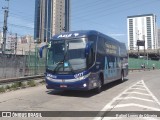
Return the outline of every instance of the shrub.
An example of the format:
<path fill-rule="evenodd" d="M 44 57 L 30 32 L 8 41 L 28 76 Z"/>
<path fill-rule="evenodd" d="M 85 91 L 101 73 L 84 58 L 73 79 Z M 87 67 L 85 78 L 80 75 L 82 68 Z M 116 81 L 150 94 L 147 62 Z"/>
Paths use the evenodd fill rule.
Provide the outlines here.
<path fill-rule="evenodd" d="M 31 87 L 32 87 L 36 86 L 35 81 L 31 80 L 32 81 L 28 81 L 27 84 Z"/>
<path fill-rule="evenodd" d="M 11 88 L 8 84 L 5 88 L 6 89 L 10 89 Z"/>
<path fill-rule="evenodd" d="M 15 84 L 14 82 L 11 86 L 11 89 L 15 89 L 14 90 L 18 89 L 19 85 L 19 83 L 17 81 Z"/>
<path fill-rule="evenodd" d="M 5 88 L 4 87 L 0 87 L 0 93 L 1 93 L 5 92 Z"/>

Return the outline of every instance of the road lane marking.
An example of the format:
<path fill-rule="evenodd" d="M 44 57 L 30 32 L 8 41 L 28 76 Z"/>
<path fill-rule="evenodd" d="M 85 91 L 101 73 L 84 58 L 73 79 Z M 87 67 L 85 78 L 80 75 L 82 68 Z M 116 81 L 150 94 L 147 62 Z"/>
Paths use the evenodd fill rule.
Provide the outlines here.
<path fill-rule="evenodd" d="M 114 107 L 113 105 L 111 109 L 111 105 L 119 98 L 121 97 L 119 96 L 121 96 L 127 92 L 133 85 L 131 86 L 130 87 L 126 89 L 117 96 L 110 101 L 109 103 L 104 106 L 104 108 L 100 111 L 107 111 L 108 110 L 109 112 L 108 108 L 109 110 L 110 108 L 110 112 Z M 97 116 L 99 117 L 95 117 L 94 120 L 102 120 L 103 119 L 102 115 L 100 118 L 99 115 L 100 117 L 100 112 Z M 138 81 L 136 84 L 139 83 Z M 116 106 L 116 105 L 115 104 L 115 106 Z"/>
<path fill-rule="evenodd" d="M 127 104 L 121 104 L 114 106 L 110 106 L 112 109 L 113 107 L 116 108 L 129 107 L 139 107 L 144 108 L 155 111 L 160 111 L 160 109 L 159 108 L 151 107 L 139 104 L 131 103 Z"/>
<path fill-rule="evenodd" d="M 129 107 L 133 106 L 138 107 L 146 108 L 156 111 L 154 110 L 159 111 L 160 111 L 160 110 L 159 108 L 155 108 L 143 105 L 133 103 L 127 104 L 118 104 L 122 101 L 121 100 L 119 101 L 114 105 L 112 105 L 114 102 L 121 98 L 122 98 L 121 96 L 125 94 L 131 94 L 135 93 L 133 94 L 138 94 L 142 95 L 151 96 L 158 105 L 160 106 L 160 102 L 158 100 L 151 92 L 147 87 L 144 82 L 143 80 L 142 80 L 138 82 L 126 89 L 122 92 L 119 94 L 109 102 L 109 103 L 105 105 L 103 109 L 100 111 L 112 111 L 114 108 L 119 107 L 125 107 L 125 106 Z M 145 88 L 146 90 L 149 94 L 147 94 L 139 92 L 127 92 L 130 90 L 134 87 L 137 86 Z M 98 114 L 97 117 L 94 118 L 94 120 L 102 120 L 104 117 L 102 115 Z M 150 101 L 154 102 L 151 100 L 143 99 L 139 98 L 139 99 L 148 101 L 152 102 Z M 127 99 L 127 97 L 124 97 L 125 98 Z M 100 116 L 102 117 L 99 117 Z"/>
<path fill-rule="evenodd" d="M 140 88 L 145 89 L 145 87 L 141 85 L 135 85 L 131 87 L 134 88 Z"/>
<path fill-rule="evenodd" d="M 146 91 L 146 89 L 140 88 L 132 88 L 134 87 L 130 88 L 131 89 L 139 90 Z"/>
<path fill-rule="evenodd" d="M 117 100 L 123 99 L 128 100 L 129 99 L 133 99 L 145 101 L 150 102 L 155 102 L 153 100 L 147 99 L 136 97 L 126 97 L 124 98 L 118 98 Z"/>
<path fill-rule="evenodd" d="M 141 82 L 136 84 L 134 85 L 136 86 L 143 86 L 143 83 Z"/>
<path fill-rule="evenodd" d="M 140 87 L 144 87 L 142 83 L 138 84 L 140 83 L 137 84 L 133 86 Z"/>
<path fill-rule="evenodd" d="M 152 95 L 144 93 L 138 92 L 127 92 L 123 94 L 138 94 L 141 95 L 150 96 Z"/>
<path fill-rule="evenodd" d="M 144 82 L 143 80 L 142 82 L 147 91 L 152 97 L 159 106 L 160 106 L 160 102 L 159 101 L 148 88 Z"/>

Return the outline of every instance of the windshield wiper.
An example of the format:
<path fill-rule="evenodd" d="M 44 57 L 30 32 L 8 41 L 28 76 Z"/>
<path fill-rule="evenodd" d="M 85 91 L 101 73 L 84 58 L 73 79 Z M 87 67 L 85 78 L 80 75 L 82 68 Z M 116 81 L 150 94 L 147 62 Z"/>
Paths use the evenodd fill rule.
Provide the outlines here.
<path fill-rule="evenodd" d="M 63 63 L 62 61 L 58 62 L 57 61 L 57 66 L 55 67 L 54 72 L 55 73 L 57 68 L 60 64 L 64 64 Z"/>
<path fill-rule="evenodd" d="M 60 61 L 56 63 L 57 65 L 54 70 L 54 74 L 55 73 L 57 68 L 60 64 L 64 64 L 64 63 L 67 53 L 66 51 L 63 59 L 63 60 Z M 64 65 L 63 66 L 63 72 L 64 70 Z"/>
<path fill-rule="evenodd" d="M 63 64 L 63 72 L 65 68 L 64 64 L 66 59 L 66 58 L 68 50 L 67 48 L 66 48 L 63 60 L 60 61 L 55 64 L 56 66 L 54 70 L 54 74 L 57 70 L 55 69 L 57 69 L 59 65 Z M 67 63 L 68 61 L 68 65 L 71 71 L 71 72 L 75 73 L 70 62 L 69 61 L 68 59 Z M 65 44 L 66 44 L 66 43 L 65 42 Z"/>
<path fill-rule="evenodd" d="M 69 63 L 69 59 L 68 61 L 69 67 L 72 73 L 75 73 L 70 62 Z M 63 63 L 63 65 L 66 58 L 67 54 L 67 50 L 64 56 Z M 64 65 L 63 67 L 63 72 L 64 70 Z"/>

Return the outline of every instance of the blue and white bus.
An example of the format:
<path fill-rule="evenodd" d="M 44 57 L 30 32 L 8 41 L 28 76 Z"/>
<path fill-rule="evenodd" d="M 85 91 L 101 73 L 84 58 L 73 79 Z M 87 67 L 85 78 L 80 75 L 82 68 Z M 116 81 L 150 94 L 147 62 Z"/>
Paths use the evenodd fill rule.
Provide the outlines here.
<path fill-rule="evenodd" d="M 97 31 L 91 30 L 87 30 L 83 31 L 75 31 L 58 34 L 52 37 L 48 43 L 47 47 L 46 60 L 46 72 L 45 77 L 46 85 L 47 89 L 71 90 L 89 90 L 94 89 L 98 92 L 100 92 L 103 85 L 112 82 L 116 80 L 121 80 L 123 83 L 125 77 L 128 75 L 128 62 L 127 51 L 124 43 L 122 43 L 112 38 Z M 40 56 L 42 56 L 43 46 L 40 50 Z"/>

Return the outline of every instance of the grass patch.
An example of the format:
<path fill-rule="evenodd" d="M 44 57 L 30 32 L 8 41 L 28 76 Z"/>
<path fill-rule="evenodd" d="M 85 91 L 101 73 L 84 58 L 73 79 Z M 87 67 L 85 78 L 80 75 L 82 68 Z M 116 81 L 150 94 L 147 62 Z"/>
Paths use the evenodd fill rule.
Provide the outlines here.
<path fill-rule="evenodd" d="M 0 93 L 2 93 L 8 91 L 16 90 L 22 88 L 33 87 L 37 85 L 39 85 L 33 80 L 31 80 L 27 82 L 16 82 L 10 85 L 6 85 L 4 88 L 4 86 L 0 87 Z M 43 81 L 41 82 L 40 83 L 40 84 L 44 84 L 46 82 Z"/>
<path fill-rule="evenodd" d="M 19 82 L 17 83 L 18 87 L 25 87 L 26 86 L 25 83 L 21 82 Z"/>
<path fill-rule="evenodd" d="M 6 89 L 10 89 L 11 88 L 8 84 L 5 88 Z"/>
<path fill-rule="evenodd" d="M 45 84 L 45 83 L 44 79 L 43 81 L 39 82 L 41 84 Z"/>
<path fill-rule="evenodd" d="M 0 87 L 0 93 L 1 93 L 5 92 L 5 88 L 4 87 Z"/>
<path fill-rule="evenodd" d="M 19 85 L 19 83 L 15 82 L 17 83 L 13 83 L 10 88 L 11 89 L 15 90 L 18 89 Z"/>
<path fill-rule="evenodd" d="M 25 83 L 21 82 L 16 82 L 11 85 L 6 85 L 5 89 L 8 90 L 17 90 L 18 88 L 22 88 L 26 86 Z"/>
<path fill-rule="evenodd" d="M 32 87 L 36 86 L 36 84 L 34 80 L 30 80 L 32 81 L 28 81 L 27 84 L 28 86 Z"/>

